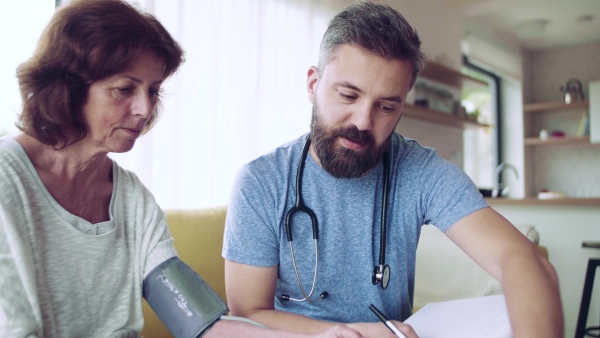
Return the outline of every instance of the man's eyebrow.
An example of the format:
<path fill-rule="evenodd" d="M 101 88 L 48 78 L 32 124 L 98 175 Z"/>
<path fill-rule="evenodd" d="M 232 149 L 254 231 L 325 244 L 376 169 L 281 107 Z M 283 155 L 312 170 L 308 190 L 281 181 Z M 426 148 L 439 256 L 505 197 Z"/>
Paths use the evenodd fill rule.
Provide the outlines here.
<path fill-rule="evenodd" d="M 333 84 L 337 87 L 342 86 L 340 87 L 345 87 L 356 91 L 360 93 L 362 93 L 362 90 L 354 85 L 348 82 L 344 81 L 342 82 L 336 82 Z"/>
<path fill-rule="evenodd" d="M 351 89 L 356 91 L 360 93 L 363 93 L 361 89 L 350 83 L 345 81 L 341 82 L 336 82 L 333 84 L 337 87 L 343 87 Z M 395 102 L 399 104 L 403 102 L 402 98 L 399 96 L 392 96 L 388 97 L 383 97 L 382 100 Z"/>

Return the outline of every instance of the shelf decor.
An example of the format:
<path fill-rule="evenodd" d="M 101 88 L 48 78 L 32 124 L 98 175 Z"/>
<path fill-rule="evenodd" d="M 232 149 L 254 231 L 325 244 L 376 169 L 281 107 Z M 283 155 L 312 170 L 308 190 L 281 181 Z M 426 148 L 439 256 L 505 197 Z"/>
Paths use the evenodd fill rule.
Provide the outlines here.
<path fill-rule="evenodd" d="M 458 114 L 459 116 L 425 107 L 420 106 L 413 104 L 405 103 L 403 111 L 403 116 L 426 121 L 438 124 L 462 129 L 469 128 L 485 128 L 490 125 L 479 123 L 475 120 L 468 119 L 464 114 Z M 466 86 L 473 86 L 488 87 L 487 83 L 479 80 L 437 63 L 429 61 L 420 76 L 429 80 L 436 81 L 448 86 L 460 89 Z"/>

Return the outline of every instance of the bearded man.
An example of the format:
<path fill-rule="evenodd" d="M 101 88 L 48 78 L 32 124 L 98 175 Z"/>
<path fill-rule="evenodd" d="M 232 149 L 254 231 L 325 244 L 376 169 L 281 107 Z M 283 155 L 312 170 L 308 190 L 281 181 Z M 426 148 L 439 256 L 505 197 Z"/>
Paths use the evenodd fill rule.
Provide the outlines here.
<path fill-rule="evenodd" d="M 313 111 L 310 133 L 286 144 L 244 166 L 236 179 L 227 216 L 223 255 L 226 260 L 226 287 L 228 301 L 232 314 L 251 318 L 269 327 L 307 333 L 322 332 L 337 323 L 344 323 L 367 337 L 395 337 L 368 309 L 371 303 L 384 312 L 404 335 L 413 338 L 418 336 L 411 327 L 401 322 L 412 314 L 416 250 L 422 224 L 434 224 L 482 267 L 502 283 L 507 301 L 514 337 L 562 337 L 562 314 L 555 271 L 535 246 L 510 223 L 487 205 L 473 183 L 460 168 L 438 156 L 436 152 L 393 132 L 401 117 L 405 98 L 425 64 L 418 35 L 400 13 L 388 6 L 363 1 L 346 9 L 333 18 L 323 38 L 318 66 L 308 69 L 307 88 Z"/>

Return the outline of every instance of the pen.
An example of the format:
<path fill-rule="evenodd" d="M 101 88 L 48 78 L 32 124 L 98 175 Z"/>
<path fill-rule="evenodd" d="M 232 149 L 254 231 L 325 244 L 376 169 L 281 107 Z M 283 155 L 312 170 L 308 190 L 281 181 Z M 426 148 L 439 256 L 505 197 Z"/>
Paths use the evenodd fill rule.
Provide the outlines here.
<path fill-rule="evenodd" d="M 372 304 L 369 307 L 369 308 L 396 336 L 402 338 L 407 338 L 392 324 L 387 318 L 379 309 Z"/>

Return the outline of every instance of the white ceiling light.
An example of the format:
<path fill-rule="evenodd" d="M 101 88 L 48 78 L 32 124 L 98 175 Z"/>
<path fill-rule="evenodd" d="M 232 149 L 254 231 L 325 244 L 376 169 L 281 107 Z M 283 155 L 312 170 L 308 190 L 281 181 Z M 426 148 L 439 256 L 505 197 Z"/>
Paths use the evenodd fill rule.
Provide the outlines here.
<path fill-rule="evenodd" d="M 543 38 L 545 35 L 546 27 L 550 21 L 543 19 L 537 19 L 535 20 L 527 21 L 520 24 L 517 28 L 517 36 L 522 39 L 536 39 Z"/>

